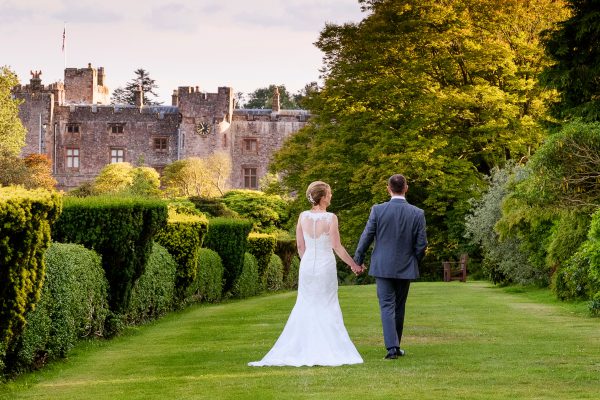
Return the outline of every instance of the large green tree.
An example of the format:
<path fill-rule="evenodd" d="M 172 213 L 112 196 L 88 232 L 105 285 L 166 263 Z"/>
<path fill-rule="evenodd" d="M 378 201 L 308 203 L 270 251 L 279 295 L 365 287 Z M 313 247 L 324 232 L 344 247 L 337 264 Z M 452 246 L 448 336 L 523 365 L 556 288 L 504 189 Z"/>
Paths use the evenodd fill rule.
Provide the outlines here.
<path fill-rule="evenodd" d="M 301 192 L 311 180 L 321 179 L 331 184 L 334 192 L 332 207 L 340 216 L 342 233 L 350 245 L 356 241 L 367 217 L 370 205 L 386 199 L 385 181 L 392 173 L 404 173 L 409 179 L 409 200 L 426 210 L 431 251 L 439 257 L 456 250 L 462 239 L 462 226 L 468 198 L 494 166 L 529 155 L 542 141 L 545 110 L 543 100 L 551 94 L 536 85 L 538 73 L 549 63 L 539 42 L 539 34 L 565 15 L 561 2 L 549 0 L 455 0 L 440 2 L 436 0 L 358 0 L 368 15 L 358 24 L 326 25 L 315 45 L 324 52 L 324 88 L 310 95 L 305 104 L 315 114 L 310 124 L 290 139 L 276 156 L 271 169 L 284 173 L 286 186 Z"/>
<path fill-rule="evenodd" d="M 543 75 L 544 81 L 550 86 L 557 89 L 560 94 L 560 99 L 553 105 L 552 110 L 555 116 L 562 119 L 568 119 L 578 117 L 588 121 L 600 121 L 600 3 L 596 0 L 567 0 L 566 2 L 571 13 L 571 17 L 560 23 L 555 29 L 549 29 L 544 35 L 546 50 L 555 63 L 547 68 Z"/>
<path fill-rule="evenodd" d="M 294 96 L 290 94 L 284 85 L 276 85 L 272 84 L 267 87 L 257 89 L 248 95 L 248 102 L 244 104 L 243 108 L 250 109 L 271 109 L 274 94 L 277 87 L 280 97 L 280 105 L 281 109 L 296 109 L 300 108 Z"/>
<path fill-rule="evenodd" d="M 19 119 L 19 114 L 18 101 L 12 97 L 11 89 L 19 83 L 16 75 L 8 67 L 4 66 L 0 68 L 0 157 L 18 156 L 25 143 L 26 130 Z"/>
<path fill-rule="evenodd" d="M 124 88 L 120 87 L 116 88 L 111 96 L 111 104 L 128 104 L 135 105 L 135 93 L 141 87 L 144 97 L 144 104 L 149 105 L 160 105 L 162 102 L 157 101 L 157 95 L 155 91 L 158 87 L 154 80 L 150 77 L 149 72 L 142 68 L 140 68 L 134 71 L 135 76 Z"/>

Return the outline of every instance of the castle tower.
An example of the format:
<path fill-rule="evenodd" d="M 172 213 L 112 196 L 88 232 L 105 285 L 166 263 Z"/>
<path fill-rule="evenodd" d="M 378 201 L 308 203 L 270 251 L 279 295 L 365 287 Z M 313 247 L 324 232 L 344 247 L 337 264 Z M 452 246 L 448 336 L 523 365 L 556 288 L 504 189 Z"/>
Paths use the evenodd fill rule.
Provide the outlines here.
<path fill-rule="evenodd" d="M 104 84 L 105 75 L 102 67 L 95 69 L 88 63 L 88 67 L 79 69 L 75 68 L 65 68 L 64 82 L 66 95 L 65 98 L 66 103 L 73 104 L 109 104 L 109 89 Z"/>

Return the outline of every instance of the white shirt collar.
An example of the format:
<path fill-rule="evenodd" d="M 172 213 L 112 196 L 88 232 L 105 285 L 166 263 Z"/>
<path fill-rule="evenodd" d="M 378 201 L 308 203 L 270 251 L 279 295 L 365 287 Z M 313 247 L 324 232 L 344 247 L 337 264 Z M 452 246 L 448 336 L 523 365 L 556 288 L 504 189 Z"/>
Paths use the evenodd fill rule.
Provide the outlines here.
<path fill-rule="evenodd" d="M 394 195 L 390 197 L 392 198 L 390 199 L 401 199 L 405 200 L 405 196 L 401 195 Z"/>

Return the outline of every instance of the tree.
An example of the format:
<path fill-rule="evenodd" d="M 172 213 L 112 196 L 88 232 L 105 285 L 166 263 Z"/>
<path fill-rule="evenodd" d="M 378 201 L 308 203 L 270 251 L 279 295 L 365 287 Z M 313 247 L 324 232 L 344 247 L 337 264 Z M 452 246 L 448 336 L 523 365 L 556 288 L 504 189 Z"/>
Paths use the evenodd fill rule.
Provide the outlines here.
<path fill-rule="evenodd" d="M 11 155 L 18 156 L 25 143 L 26 130 L 19 119 L 19 101 L 13 98 L 11 92 L 12 88 L 18 84 L 18 77 L 8 67 L 4 66 L 0 68 L 0 157 Z"/>
<path fill-rule="evenodd" d="M 135 105 L 135 94 L 139 89 L 141 87 L 144 97 L 144 104 L 149 105 L 159 105 L 163 103 L 156 101 L 157 95 L 154 90 L 159 86 L 155 84 L 155 80 L 150 78 L 149 73 L 144 69 L 140 68 L 134 71 L 136 76 L 124 88 L 120 87 L 116 88 L 113 92 L 111 99 L 111 104 L 128 104 Z"/>
<path fill-rule="evenodd" d="M 544 32 L 544 43 L 548 54 L 556 62 L 552 65 L 547 67 L 543 74 L 544 82 L 560 92 L 560 101 L 554 103 L 552 109 L 554 115 L 561 119 L 570 119 L 577 116 L 587 121 L 600 121 L 600 115 L 600 62 L 600 48 L 598 44 L 600 40 L 600 6 L 596 0 L 565 0 L 571 13 L 570 18 L 558 24 L 557 29 L 550 29 Z"/>
<path fill-rule="evenodd" d="M 226 182 L 225 178 L 229 173 L 231 169 L 231 163 L 227 156 L 218 153 L 207 159 L 192 157 L 176 161 L 164 168 L 162 181 L 168 194 L 175 197 L 182 196 L 187 196 L 214 197 L 222 194 L 226 186 Z"/>
<path fill-rule="evenodd" d="M 37 188 L 43 188 L 48 190 L 52 190 L 56 187 L 57 182 L 52 175 L 52 162 L 46 155 L 40 154 L 30 154 L 23 160 L 27 170 L 27 180 L 24 184 L 25 187 L 30 189 Z"/>
<path fill-rule="evenodd" d="M 97 194 L 114 193 L 120 192 L 130 187 L 133 182 L 133 167 L 130 163 L 124 162 L 107 164 L 99 173 L 94 182 L 94 190 Z"/>
<path fill-rule="evenodd" d="M 228 179 L 232 169 L 232 164 L 231 157 L 226 152 L 216 152 L 207 158 L 206 162 L 211 178 L 210 180 L 214 188 L 218 191 L 220 195 L 223 195 L 226 189 L 228 189 Z"/>
<path fill-rule="evenodd" d="M 279 90 L 280 100 L 280 105 L 281 109 L 296 109 L 300 108 L 293 96 L 291 96 L 284 85 L 276 85 L 272 84 L 267 87 L 257 89 L 248 95 L 249 99 L 243 108 L 250 109 L 271 109 L 272 107 L 273 96 L 276 88 Z"/>
<path fill-rule="evenodd" d="M 474 0 L 361 0 L 362 7 L 370 13 L 358 24 L 326 25 L 315 45 L 324 52 L 324 87 L 308 96 L 305 103 L 314 116 L 308 126 L 290 138 L 275 158 L 271 171 L 283 173 L 285 185 L 301 193 L 311 180 L 326 180 L 335 192 L 331 210 L 338 212 L 343 237 L 350 245 L 356 242 L 367 218 L 370 205 L 386 199 L 385 180 L 394 173 L 404 173 L 409 181 L 409 200 L 426 210 L 431 252 L 438 258 L 459 250 L 463 243 L 464 215 L 470 206 L 467 201 L 493 167 L 528 155 L 540 145 L 544 136 L 545 110 L 543 100 L 553 94 L 536 85 L 537 74 L 549 63 L 539 43 L 539 33 L 564 16 L 561 2 L 549 0 L 507 0 L 483 2 Z"/>

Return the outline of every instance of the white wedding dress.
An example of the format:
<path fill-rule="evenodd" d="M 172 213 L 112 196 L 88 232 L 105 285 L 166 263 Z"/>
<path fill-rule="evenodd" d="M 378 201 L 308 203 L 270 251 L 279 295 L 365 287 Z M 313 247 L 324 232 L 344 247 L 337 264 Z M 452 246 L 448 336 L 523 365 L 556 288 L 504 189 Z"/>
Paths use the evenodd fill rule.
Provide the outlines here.
<path fill-rule="evenodd" d="M 248 366 L 337 366 L 345 364 L 358 364 L 364 362 L 351 341 L 344 325 L 342 314 L 338 299 L 338 286 L 336 264 L 329 233 L 333 214 L 326 212 L 318 212 L 304 211 L 300 217 L 306 249 L 300 264 L 297 300 L 282 333 L 274 345 L 261 361 L 249 362 Z"/>

